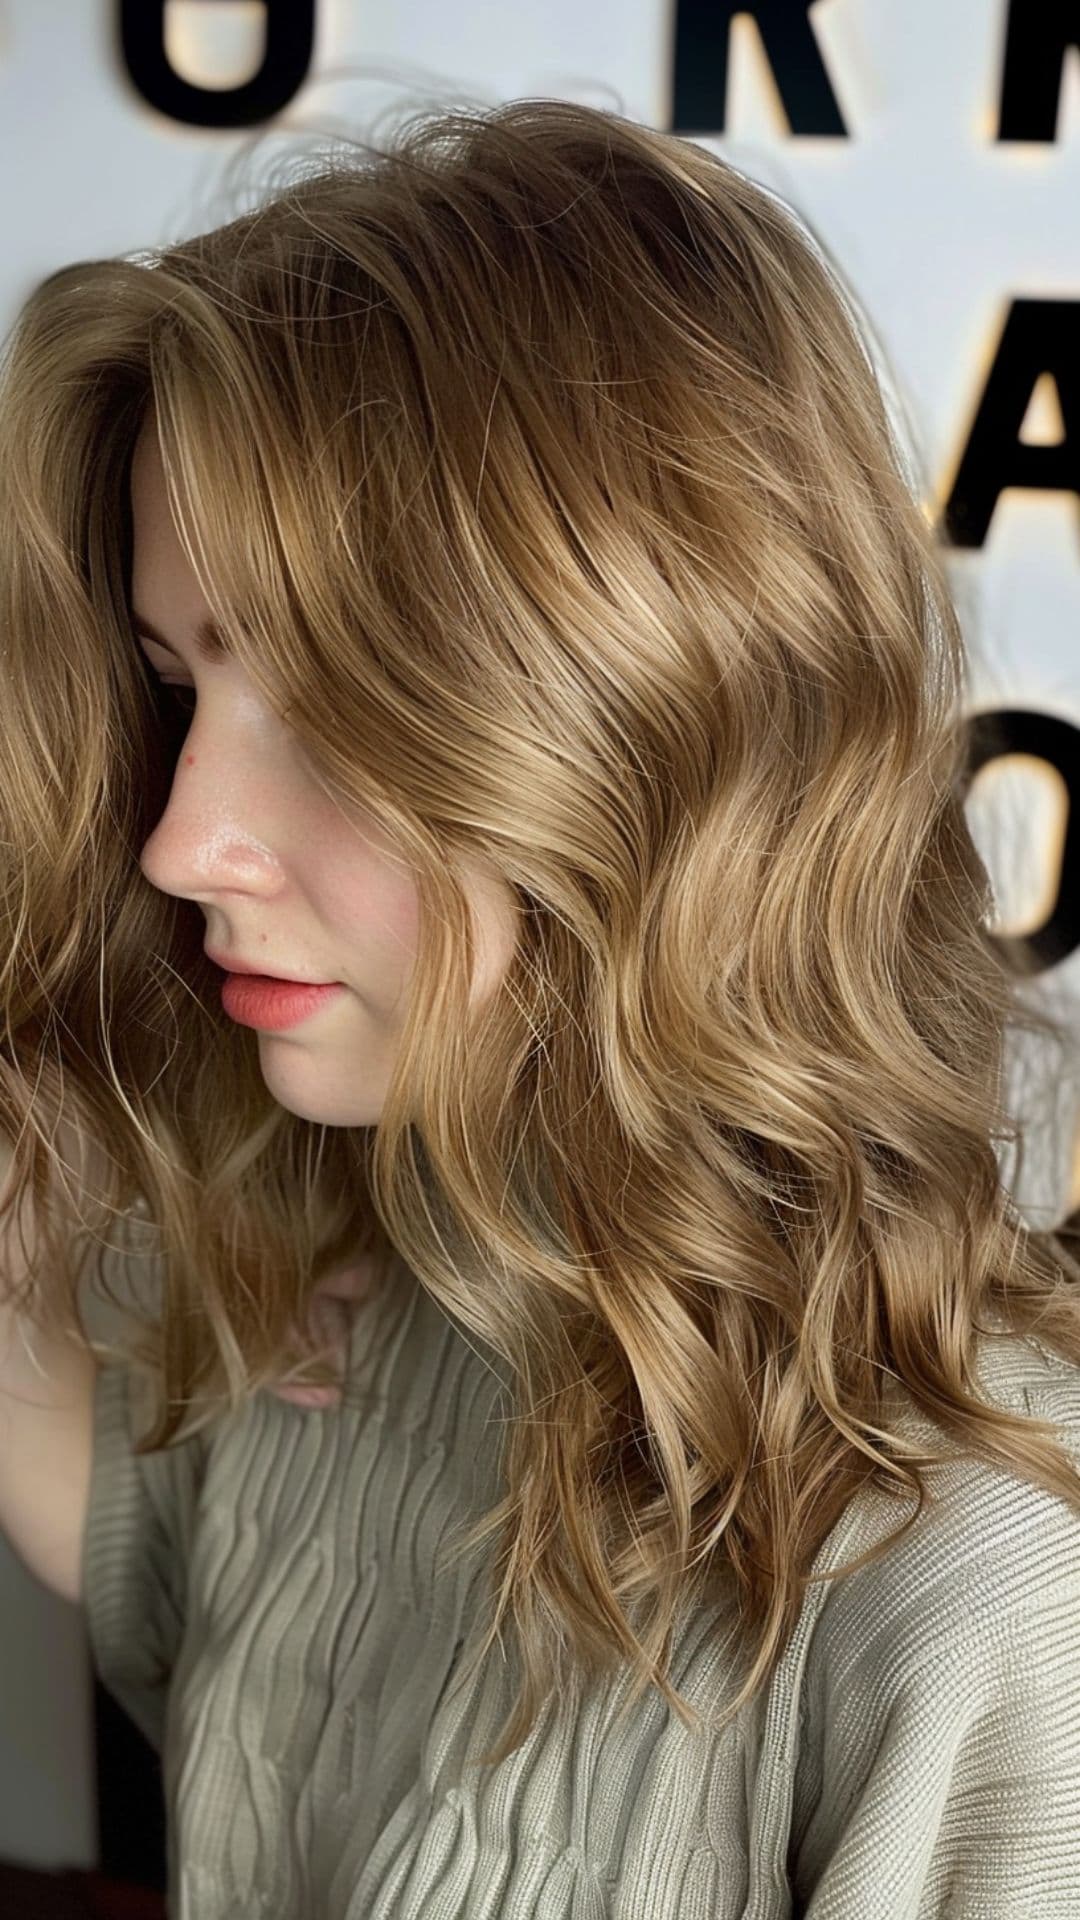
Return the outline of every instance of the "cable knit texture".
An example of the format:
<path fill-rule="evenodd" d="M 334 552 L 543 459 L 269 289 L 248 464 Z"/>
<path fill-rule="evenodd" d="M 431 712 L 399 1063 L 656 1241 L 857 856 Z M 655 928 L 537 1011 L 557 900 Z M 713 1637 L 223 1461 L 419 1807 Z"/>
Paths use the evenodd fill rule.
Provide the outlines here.
<path fill-rule="evenodd" d="M 510 1402 L 502 1361 L 484 1350 L 401 1268 L 388 1291 L 360 1304 L 351 1330 L 344 1403 L 314 1412 L 262 1391 L 243 1412 L 161 1454 L 135 1459 L 131 1439 L 145 1428 L 141 1375 L 113 1364 L 98 1370 L 93 1475 L 84 1546 L 84 1592 L 93 1662 L 105 1685 L 161 1753 L 167 1805 L 169 1920 L 176 1920 L 774 1920 L 1075 1920 L 1080 1913 L 1080 1520 L 1063 1501 L 999 1468 L 963 1460 L 929 1472 L 936 1500 L 881 1562 L 807 1591 L 797 1628 L 767 1689 L 726 1729 L 687 1730 L 653 1687 L 619 1729 L 610 1724 L 626 1690 L 623 1677 L 551 1703 L 523 1746 L 493 1771 L 469 1763 L 493 1738 L 513 1697 L 513 1640 L 505 1633 L 467 1689 L 454 1682 L 481 1614 L 475 1557 L 447 1570 L 438 1559 L 450 1529 L 488 1509 L 500 1493 L 500 1435 Z M 1080 1462 L 1080 1372 L 1034 1341 L 994 1334 L 979 1342 L 982 1389 L 1004 1406 L 1052 1420 Z M 719 1602 L 681 1624 L 673 1667 L 675 1683 L 707 1717 L 731 1697 L 740 1650 Z M 849 1561 L 892 1530 L 906 1510 L 863 1488 L 818 1552 L 816 1571 Z M 917 1443 L 940 1439 L 904 1400 L 897 1416 Z"/>

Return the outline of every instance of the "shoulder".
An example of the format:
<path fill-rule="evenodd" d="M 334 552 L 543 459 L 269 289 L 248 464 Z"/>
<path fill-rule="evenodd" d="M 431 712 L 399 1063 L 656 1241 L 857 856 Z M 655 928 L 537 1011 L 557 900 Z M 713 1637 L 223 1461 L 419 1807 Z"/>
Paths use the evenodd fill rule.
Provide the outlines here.
<path fill-rule="evenodd" d="M 824 1544 L 814 1570 L 844 1567 L 893 1533 L 907 1512 L 912 1524 L 878 1559 L 807 1592 L 788 1868 L 806 1920 L 837 1920 L 884 1911 L 905 1920 L 980 1920 L 991 1911 L 1002 1920 L 1063 1920 L 1080 1912 L 1080 1744 L 1080 1514 L 1064 1498 L 1026 1480 L 1012 1467 L 966 1458 L 925 1469 L 932 1502 L 918 1514 L 874 1489 L 861 1489 Z M 1030 1340 L 994 1337 L 976 1363 L 984 1397 L 1011 1412 L 1050 1421 L 1072 1463 L 1080 1468 L 1080 1370 Z M 889 1427 L 929 1450 L 942 1446 L 941 1431 L 913 1412 Z"/>
<path fill-rule="evenodd" d="M 862 1488 L 818 1559 L 842 1567 L 890 1536 L 909 1515 L 910 1525 L 879 1558 L 826 1584 L 812 1636 L 813 1656 L 835 1684 L 861 1666 L 877 1675 L 901 1676 L 936 1660 L 992 1661 L 1003 1639 L 1063 1605 L 1080 1610 L 1080 1510 L 1005 1463 L 963 1458 L 924 1470 L 931 1502 L 916 1516 L 914 1497 L 902 1503 L 876 1488 Z M 1050 1422 L 1080 1480 L 1080 1369 L 1030 1337 L 996 1334 L 980 1342 L 976 1369 L 984 1398 L 1008 1412 Z M 942 1445 L 941 1431 L 907 1402 L 894 1427 L 914 1446 L 935 1449 Z"/>

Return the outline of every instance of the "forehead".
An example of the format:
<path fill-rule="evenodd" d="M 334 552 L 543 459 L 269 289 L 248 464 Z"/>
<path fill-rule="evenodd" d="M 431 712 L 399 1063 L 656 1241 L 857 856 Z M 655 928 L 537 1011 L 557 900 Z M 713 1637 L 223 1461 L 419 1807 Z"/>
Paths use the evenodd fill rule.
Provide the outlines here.
<path fill-rule="evenodd" d="M 189 560 L 173 517 L 154 419 L 152 415 L 141 428 L 133 449 L 130 486 L 133 524 L 133 549 L 128 604 L 142 631 L 165 646 L 173 645 L 167 634 L 194 632 L 199 654 L 208 661 L 223 658 L 227 647 L 213 620 L 197 574 Z"/>
<path fill-rule="evenodd" d="M 144 421 L 135 440 L 131 461 L 130 488 L 132 507 L 136 520 L 157 526 L 164 521 L 172 526 L 172 513 L 168 498 L 165 472 L 157 433 L 156 416 L 151 412 Z"/>

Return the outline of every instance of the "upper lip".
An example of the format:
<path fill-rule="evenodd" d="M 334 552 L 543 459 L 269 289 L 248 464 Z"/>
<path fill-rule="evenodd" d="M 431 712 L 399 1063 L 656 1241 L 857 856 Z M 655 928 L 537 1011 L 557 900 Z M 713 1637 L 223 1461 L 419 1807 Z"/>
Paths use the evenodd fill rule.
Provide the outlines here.
<path fill-rule="evenodd" d="M 266 964 L 255 965 L 239 959 L 222 955 L 208 948 L 203 949 L 211 961 L 231 973 L 249 974 L 306 985 L 333 984 L 333 982 L 312 981 L 290 973 L 271 970 Z"/>

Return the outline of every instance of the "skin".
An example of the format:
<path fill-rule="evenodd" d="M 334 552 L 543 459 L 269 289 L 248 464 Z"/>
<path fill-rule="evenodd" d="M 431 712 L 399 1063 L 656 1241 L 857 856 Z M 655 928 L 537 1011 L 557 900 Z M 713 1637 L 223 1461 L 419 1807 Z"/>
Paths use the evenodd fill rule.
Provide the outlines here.
<path fill-rule="evenodd" d="M 272 973 L 343 983 L 347 990 L 300 1024 L 279 1034 L 254 1029 L 264 1081 L 279 1103 L 299 1116 L 336 1126 L 368 1126 L 378 1120 L 403 1025 L 416 955 L 418 904 L 413 878 L 376 822 L 349 818 L 316 787 L 289 727 L 272 712 L 238 662 L 206 664 L 195 651 L 194 628 L 212 612 L 182 546 L 169 503 L 153 411 L 135 442 L 131 480 L 133 547 L 130 604 L 168 643 L 168 649 L 145 637 L 138 641 L 160 679 L 197 691 L 198 705 L 178 759 L 167 807 L 142 849 L 139 866 L 149 883 L 166 894 L 196 902 L 206 915 L 206 945 Z M 476 866 L 465 874 L 477 941 L 472 1001 L 483 1005 L 495 993 L 514 949 L 517 923 L 513 896 L 502 881 Z M 321 1283 L 311 1321 L 322 1338 L 324 1307 L 359 1297 L 367 1281 L 362 1263 Z M 278 1394 L 304 1405 L 326 1405 L 330 1397 L 283 1388 Z"/>

